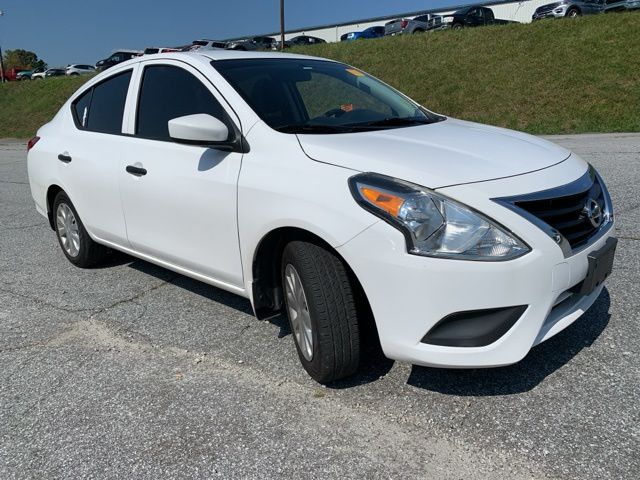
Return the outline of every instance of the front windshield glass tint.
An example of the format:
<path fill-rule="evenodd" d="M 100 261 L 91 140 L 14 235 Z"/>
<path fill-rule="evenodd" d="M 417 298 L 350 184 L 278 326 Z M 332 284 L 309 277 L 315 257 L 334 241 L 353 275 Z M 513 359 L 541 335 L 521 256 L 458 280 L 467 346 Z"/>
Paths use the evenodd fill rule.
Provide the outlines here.
<path fill-rule="evenodd" d="M 394 90 L 357 69 L 340 63 L 318 60 L 272 58 L 268 59 L 243 59 L 212 61 L 214 66 L 247 102 L 252 109 L 272 128 L 287 133 L 338 133 L 400 127 L 434 122 L 441 118 L 423 109 Z"/>

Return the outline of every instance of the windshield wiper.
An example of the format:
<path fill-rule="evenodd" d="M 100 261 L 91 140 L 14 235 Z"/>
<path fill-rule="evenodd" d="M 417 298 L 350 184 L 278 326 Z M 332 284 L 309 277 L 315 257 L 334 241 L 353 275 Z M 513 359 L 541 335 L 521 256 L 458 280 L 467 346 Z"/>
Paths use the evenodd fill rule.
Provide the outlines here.
<path fill-rule="evenodd" d="M 353 131 L 351 126 L 324 125 L 320 124 L 291 124 L 278 127 L 275 129 L 283 133 L 343 133 Z"/>
<path fill-rule="evenodd" d="M 392 117 L 368 122 L 345 125 L 352 128 L 388 127 L 394 127 L 426 124 L 433 123 L 428 118 L 412 117 Z"/>

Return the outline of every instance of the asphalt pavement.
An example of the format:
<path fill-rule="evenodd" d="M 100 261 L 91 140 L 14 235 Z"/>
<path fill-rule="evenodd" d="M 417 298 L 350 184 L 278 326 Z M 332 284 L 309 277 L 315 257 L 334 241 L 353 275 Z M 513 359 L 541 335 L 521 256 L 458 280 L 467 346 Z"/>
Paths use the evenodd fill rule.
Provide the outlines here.
<path fill-rule="evenodd" d="M 370 363 L 358 377 L 327 387 L 318 386 L 301 369 L 285 319 L 256 321 L 247 300 L 116 252 L 101 269 L 79 270 L 66 261 L 48 224 L 34 209 L 27 180 L 25 144 L 0 140 L 0 479 L 45 478 L 426 478 L 449 479 L 498 478 L 640 479 L 640 175 L 640 133 L 548 137 L 570 148 L 597 167 L 609 186 L 617 215 L 616 233 L 620 241 L 613 275 L 595 305 L 567 330 L 532 350 L 523 361 L 511 367 L 483 370 L 439 370 L 380 360 Z"/>

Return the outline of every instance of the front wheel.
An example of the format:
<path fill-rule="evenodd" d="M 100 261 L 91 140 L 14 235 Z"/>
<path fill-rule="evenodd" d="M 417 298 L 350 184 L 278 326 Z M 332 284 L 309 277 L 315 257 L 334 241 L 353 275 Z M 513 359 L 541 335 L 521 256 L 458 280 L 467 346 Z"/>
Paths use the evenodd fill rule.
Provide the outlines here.
<path fill-rule="evenodd" d="M 341 259 L 327 249 L 312 243 L 301 241 L 293 241 L 286 246 L 283 254 L 281 274 L 287 314 L 300 360 L 303 366 L 310 376 L 320 383 L 325 383 L 352 375 L 358 369 L 360 357 L 360 337 L 358 316 L 352 283 L 348 272 Z"/>
<path fill-rule="evenodd" d="M 92 240 L 79 217 L 75 208 L 66 194 L 60 191 L 55 198 L 53 206 L 53 215 L 56 234 L 61 248 L 68 260 L 75 265 L 82 268 L 88 268 L 100 262 L 104 256 L 107 249 L 101 245 Z"/>
<path fill-rule="evenodd" d="M 574 18 L 580 16 L 580 12 L 579 10 L 575 8 L 571 8 L 566 14 L 567 17 Z"/>

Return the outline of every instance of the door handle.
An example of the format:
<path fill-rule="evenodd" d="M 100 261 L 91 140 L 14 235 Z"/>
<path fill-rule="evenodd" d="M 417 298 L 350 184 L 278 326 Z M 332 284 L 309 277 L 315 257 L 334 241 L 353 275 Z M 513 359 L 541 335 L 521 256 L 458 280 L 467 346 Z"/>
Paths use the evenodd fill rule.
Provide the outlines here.
<path fill-rule="evenodd" d="M 135 176 L 143 176 L 147 174 L 147 170 L 145 168 L 133 166 L 134 165 L 129 165 L 127 166 L 126 167 L 126 171 L 131 174 Z"/>
<path fill-rule="evenodd" d="M 58 156 L 58 160 L 62 161 L 64 163 L 69 163 L 72 161 L 72 157 L 67 154 L 59 154 Z"/>

